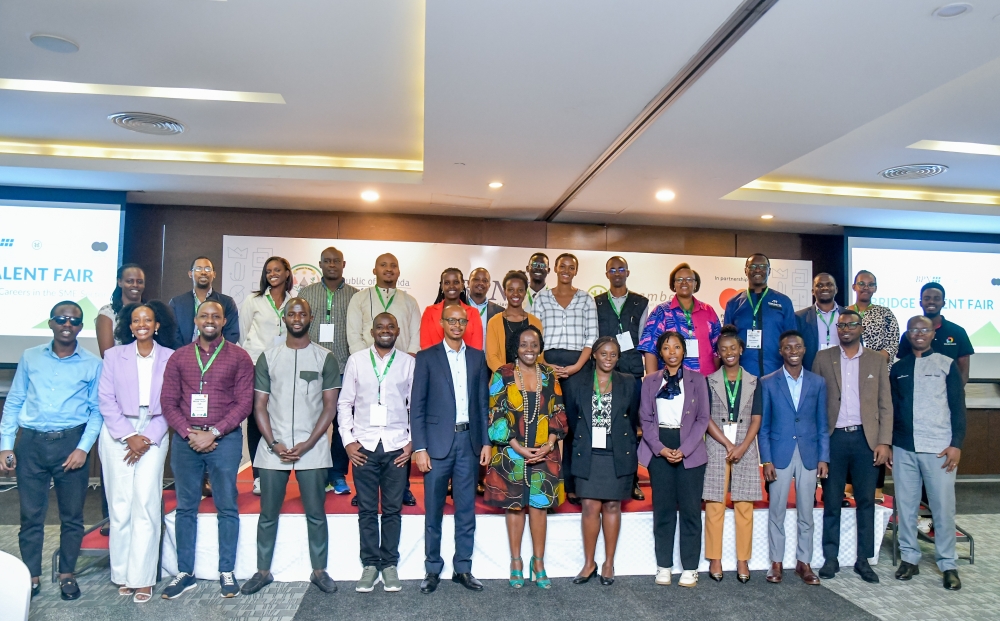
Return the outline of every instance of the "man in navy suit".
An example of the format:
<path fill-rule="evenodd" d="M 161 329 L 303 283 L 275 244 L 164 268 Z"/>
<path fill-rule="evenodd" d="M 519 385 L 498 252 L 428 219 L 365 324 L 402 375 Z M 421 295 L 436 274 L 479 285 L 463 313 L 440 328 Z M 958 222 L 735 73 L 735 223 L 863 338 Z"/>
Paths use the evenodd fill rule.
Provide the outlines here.
<path fill-rule="evenodd" d="M 812 371 L 814 358 L 819 351 L 840 345 L 836 326 L 840 315 L 846 309 L 835 302 L 838 289 L 836 282 L 832 275 L 824 272 L 814 276 L 812 292 L 815 300 L 814 304 L 795 313 L 799 331 L 802 333 L 806 349 L 803 366 Z"/>
<path fill-rule="evenodd" d="M 425 577 L 420 586 L 421 593 L 431 593 L 437 588 L 444 563 L 440 553 L 443 512 L 450 478 L 452 483 L 455 512 L 455 550 L 452 580 L 476 592 L 484 587 L 471 573 L 475 526 L 475 499 L 479 465 L 487 466 L 490 455 L 490 445 L 487 428 L 488 372 L 483 351 L 465 346 L 463 338 L 468 322 L 466 311 L 459 305 L 444 307 L 441 322 L 445 337 L 442 342 L 417 353 L 411 395 L 411 431 L 414 463 L 424 475 L 425 505 Z"/>
<path fill-rule="evenodd" d="M 225 320 L 222 335 L 226 341 L 237 343 L 239 339 L 238 309 L 233 299 L 212 289 L 212 284 L 215 277 L 214 266 L 208 257 L 198 257 L 192 263 L 189 273 L 192 283 L 192 291 L 183 293 L 170 299 L 169 305 L 175 316 L 177 329 L 173 347 L 178 348 L 194 341 L 197 337 L 194 322 L 198 307 L 207 300 L 217 301 L 222 307 Z"/>
<path fill-rule="evenodd" d="M 817 585 L 821 582 L 810 566 L 813 553 L 813 510 L 815 502 L 817 476 L 825 479 L 828 473 L 829 449 L 826 384 L 822 377 L 804 369 L 802 365 L 806 349 L 802 334 L 794 330 L 783 332 L 779 339 L 780 353 L 784 362 L 782 368 L 762 378 L 763 415 L 758 441 L 765 479 L 770 482 L 769 495 L 769 550 L 772 563 L 766 578 L 768 582 L 780 583 L 782 579 L 782 563 L 785 551 L 785 536 L 784 525 L 790 482 L 795 479 L 798 535 L 796 573 L 806 584 Z"/>

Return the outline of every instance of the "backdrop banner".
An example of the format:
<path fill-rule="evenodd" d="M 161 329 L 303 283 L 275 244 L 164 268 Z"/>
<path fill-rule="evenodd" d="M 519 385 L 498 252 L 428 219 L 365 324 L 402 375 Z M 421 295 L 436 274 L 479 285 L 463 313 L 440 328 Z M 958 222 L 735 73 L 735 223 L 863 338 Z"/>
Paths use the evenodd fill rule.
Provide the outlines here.
<path fill-rule="evenodd" d="M 318 282 L 321 276 L 318 266 L 321 251 L 332 245 L 343 252 L 346 264 L 344 273 L 347 283 L 361 289 L 376 284 L 373 268 L 377 257 L 385 252 L 397 256 L 400 268 L 398 287 L 416 298 L 422 308 L 432 304 L 437 294 L 441 271 L 452 266 L 461 269 L 467 280 L 471 269 L 485 266 L 494 282 L 488 297 L 497 304 L 506 305 L 501 283 L 505 274 L 512 269 L 524 270 L 534 249 L 525 248 L 414 242 L 245 236 L 225 236 L 221 291 L 233 297 L 239 306 L 247 295 L 258 289 L 262 270 L 268 257 L 283 256 L 293 267 L 296 287 Z M 726 302 L 747 286 L 744 272 L 745 258 L 553 249 L 540 249 L 546 253 L 554 269 L 555 257 L 564 252 L 571 252 L 578 257 L 580 265 L 574 284 L 596 295 L 606 291 L 605 263 L 611 256 L 620 255 L 627 260 L 630 271 L 628 286 L 630 290 L 648 297 L 653 305 L 670 300 L 673 295 L 669 287 L 669 274 L 678 263 L 687 262 L 701 277 L 701 289 L 695 295 L 699 300 L 712 305 L 721 317 Z M 811 304 L 812 261 L 771 260 L 772 269 L 769 286 L 789 296 L 797 310 Z M 548 286 L 556 285 L 556 274 L 549 273 Z"/>

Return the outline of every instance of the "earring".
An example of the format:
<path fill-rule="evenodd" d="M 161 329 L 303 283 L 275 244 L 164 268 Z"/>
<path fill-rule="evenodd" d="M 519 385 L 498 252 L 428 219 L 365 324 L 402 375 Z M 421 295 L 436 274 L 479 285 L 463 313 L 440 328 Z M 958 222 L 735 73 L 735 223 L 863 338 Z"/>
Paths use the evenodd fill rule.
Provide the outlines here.
<path fill-rule="evenodd" d="M 158 335 L 158 330 L 155 330 L 154 333 L 154 335 Z"/>

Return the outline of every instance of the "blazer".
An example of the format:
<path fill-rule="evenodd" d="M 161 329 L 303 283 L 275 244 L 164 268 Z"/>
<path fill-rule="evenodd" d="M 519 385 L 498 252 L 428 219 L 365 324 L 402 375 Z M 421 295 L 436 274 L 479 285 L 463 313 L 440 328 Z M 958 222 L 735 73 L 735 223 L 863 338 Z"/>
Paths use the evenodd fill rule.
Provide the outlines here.
<path fill-rule="evenodd" d="M 739 462 L 732 464 L 729 479 L 729 491 L 733 502 L 762 500 L 760 479 L 760 462 L 756 438 Z M 704 500 L 714 502 L 726 502 L 726 452 L 723 445 L 707 434 L 705 440 L 708 457 L 702 496 Z M 742 443 L 746 438 L 753 416 L 760 414 L 761 402 L 759 379 L 744 369 L 742 374 L 736 438 L 738 443 Z M 727 422 L 729 412 L 725 368 L 720 368 L 707 378 L 711 403 L 711 417 L 721 429 Z"/>
<path fill-rule="evenodd" d="M 797 445 L 802 462 L 807 469 L 815 470 L 819 461 L 829 463 L 829 441 L 826 384 L 820 376 L 804 369 L 798 409 L 794 407 L 789 389 L 782 368 L 762 378 L 760 385 L 762 389 L 763 409 L 762 423 L 758 436 L 758 446 L 762 463 L 772 463 L 776 469 L 788 468 Z"/>
<path fill-rule="evenodd" d="M 707 463 L 707 452 L 704 440 L 710 418 L 710 404 L 707 384 L 704 376 L 697 372 L 685 371 L 682 381 L 684 396 L 687 404 L 682 415 L 680 434 L 680 449 L 684 456 L 683 463 L 685 468 L 694 468 Z M 655 401 L 663 380 L 664 370 L 646 376 L 642 383 L 639 416 L 643 435 L 638 447 L 638 459 L 647 468 L 651 460 L 658 455 L 664 446 L 659 439 L 659 423 Z"/>
<path fill-rule="evenodd" d="M 867 442 L 872 450 L 879 444 L 892 445 L 893 417 L 892 394 L 887 360 L 881 353 L 863 347 L 858 361 L 859 369 L 859 386 L 860 408 L 863 428 Z M 841 406 L 842 373 L 841 371 L 842 349 L 838 346 L 818 352 L 813 365 L 813 372 L 822 377 L 826 381 L 827 395 L 828 430 L 831 435 L 835 430 Z"/>
<path fill-rule="evenodd" d="M 638 465 L 636 428 L 639 422 L 639 412 L 640 396 L 634 376 L 617 371 L 612 371 L 612 411 L 609 449 L 613 452 L 616 477 L 621 477 L 635 473 Z M 563 397 L 568 419 L 572 417 L 569 427 L 575 430 L 575 438 L 572 445 L 571 475 L 589 480 L 591 472 L 592 444 L 593 385 L 589 382 L 576 381 Z"/>
<path fill-rule="evenodd" d="M 137 356 L 135 343 L 113 347 L 105 352 L 103 367 L 98 387 L 99 405 L 104 422 L 113 438 L 119 440 L 127 435 L 135 432 L 133 425 L 125 417 L 139 417 L 139 410 Z M 149 421 L 142 434 L 155 444 L 159 445 L 168 431 L 168 424 L 162 413 L 160 400 L 164 371 L 168 360 L 175 351 L 154 342 L 154 365 L 150 388 Z"/>
<path fill-rule="evenodd" d="M 450 453 L 454 440 L 455 431 L 456 405 L 451 371 L 443 341 L 416 354 L 410 406 L 411 436 L 414 451 L 426 450 L 432 459 L 444 459 Z M 481 350 L 466 345 L 465 353 L 467 377 L 470 436 L 474 450 L 478 454 L 484 445 L 490 446 L 488 432 L 488 387 L 489 375 L 485 362 L 485 356 Z"/>
<path fill-rule="evenodd" d="M 193 341 L 194 329 L 194 291 L 188 291 L 172 298 L 168 303 L 175 316 L 177 327 L 174 343 L 178 348 Z M 214 290 L 207 296 L 206 301 L 211 300 L 222 304 L 226 323 L 222 331 L 223 338 L 232 343 L 238 343 L 240 337 L 239 314 L 235 301 L 230 297 Z"/>
<path fill-rule="evenodd" d="M 819 347 L 816 306 L 814 304 L 796 312 L 795 314 L 798 330 L 802 333 L 806 351 L 803 361 L 803 369 L 812 369 L 815 357 L 820 350 Z M 846 308 L 838 304 L 836 306 L 838 314 L 844 312 Z"/>

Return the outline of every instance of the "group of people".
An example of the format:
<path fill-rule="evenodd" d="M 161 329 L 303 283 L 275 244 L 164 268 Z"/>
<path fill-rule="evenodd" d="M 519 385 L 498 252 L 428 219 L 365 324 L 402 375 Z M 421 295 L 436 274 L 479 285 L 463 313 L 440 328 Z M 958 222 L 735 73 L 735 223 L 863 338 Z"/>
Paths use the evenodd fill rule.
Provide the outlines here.
<path fill-rule="evenodd" d="M 722 541 L 727 497 L 733 502 L 738 581 L 750 581 L 754 503 L 768 497 L 769 583 L 783 581 L 786 505 L 794 481 L 797 516 L 796 574 L 808 585 L 837 575 L 842 509 L 852 497 L 857 509 L 857 574 L 867 582 L 879 581 L 867 560 L 875 556 L 874 512 L 886 466 L 892 467 L 902 561 L 895 578 L 906 580 L 918 573 L 917 515 L 923 489 L 936 526 L 936 560 L 948 589 L 961 588 L 955 564 L 954 486 L 965 430 L 964 390 L 972 348 L 964 329 L 943 319 L 944 287 L 930 282 L 921 289 L 922 316 L 910 318 L 902 339 L 892 311 L 870 302 L 878 286 L 871 271 L 856 274 L 853 306 L 837 306 L 834 277 L 820 273 L 813 281 L 814 304 L 795 313 L 790 298 L 768 287 L 770 261 L 759 253 L 746 259 L 747 288 L 727 302 L 721 322 L 713 306 L 696 298 L 702 279 L 688 263 L 679 264 L 668 275 L 673 299 L 650 308 L 649 299 L 628 290 L 629 264 L 619 255 L 607 260 L 608 291 L 593 297 L 573 284 L 579 264 L 575 255 L 532 254 L 524 271 L 510 271 L 502 279 L 505 307 L 488 300 L 492 277 L 485 268 L 443 270 L 436 302 L 422 311 L 413 297 L 395 287 L 401 271 L 393 254 L 380 255 L 374 267 L 376 285 L 360 291 L 345 282 L 343 253 L 332 247 L 321 252 L 321 281 L 296 290 L 288 260 L 272 256 L 264 264 L 258 288 L 241 305 L 213 289 L 214 265 L 204 256 L 190 264 L 191 289 L 165 303 L 144 299 L 144 270 L 134 263 L 121 266 L 112 299 L 95 320 L 101 359 L 76 343 L 85 318 L 78 304 L 62 301 L 51 309 L 52 342 L 24 351 L 0 421 L 0 472 L 16 472 L 21 500 L 20 550 L 38 593 L 47 489 L 53 482 L 60 507 L 60 592 L 65 600 L 81 596 L 74 574 L 82 537 L 88 454 L 98 441 L 110 523 L 111 580 L 139 604 L 152 598 L 160 536 L 160 495 L 168 446 L 177 498 L 176 529 L 178 573 L 161 592 L 169 600 L 193 588 L 198 508 L 204 494 L 212 494 L 217 512 L 221 596 L 256 593 L 270 583 L 279 514 L 293 470 L 307 518 L 311 581 L 325 593 L 338 590 L 329 573 L 325 493 L 351 493 L 345 477 L 352 467 L 359 518 L 361 574 L 356 591 L 401 591 L 398 569 L 402 505 L 417 503 L 409 489 L 410 461 L 423 474 L 426 572 L 419 591 L 436 591 L 444 565 L 440 552 L 445 497 L 453 496 L 455 549 L 452 580 L 474 591 L 484 587 L 472 574 L 476 495 L 505 512 L 510 548 L 510 587 L 552 587 L 544 565 L 547 513 L 566 501 L 580 506 L 584 564 L 572 582 L 612 584 L 623 500 L 644 497 L 637 480 L 640 462 L 648 471 L 652 496 L 657 585 L 671 584 L 675 533 L 679 529 L 680 586 L 696 586 L 703 536 L 711 579 L 722 581 Z M 240 586 L 233 574 L 239 530 L 237 476 L 243 456 L 243 421 L 261 507 L 256 540 L 258 571 Z M 822 481 L 824 566 L 813 572 L 813 511 L 818 479 Z M 531 560 L 522 561 L 521 543 L 526 522 L 531 532 Z M 603 530 L 605 560 L 598 567 L 595 546 Z M 553 268 L 557 285 L 545 285 Z"/>

